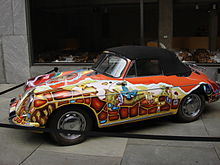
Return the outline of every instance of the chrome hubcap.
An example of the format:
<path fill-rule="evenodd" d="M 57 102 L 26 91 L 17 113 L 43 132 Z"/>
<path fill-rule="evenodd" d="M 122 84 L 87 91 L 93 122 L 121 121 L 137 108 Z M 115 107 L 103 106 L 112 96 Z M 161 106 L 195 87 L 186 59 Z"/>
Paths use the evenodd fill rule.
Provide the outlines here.
<path fill-rule="evenodd" d="M 86 127 L 86 121 L 84 117 L 81 113 L 74 111 L 70 111 L 62 115 L 58 122 L 57 127 L 57 129 L 70 130 L 80 131 L 84 131 Z M 63 133 L 60 133 L 61 136 L 67 139 L 75 139 L 81 136 L 80 134 Z"/>
<path fill-rule="evenodd" d="M 183 114 L 188 117 L 194 117 L 198 115 L 201 109 L 201 100 L 199 96 L 195 94 L 192 94 L 188 96 L 187 97 L 184 101 L 183 103 L 182 110 Z"/>

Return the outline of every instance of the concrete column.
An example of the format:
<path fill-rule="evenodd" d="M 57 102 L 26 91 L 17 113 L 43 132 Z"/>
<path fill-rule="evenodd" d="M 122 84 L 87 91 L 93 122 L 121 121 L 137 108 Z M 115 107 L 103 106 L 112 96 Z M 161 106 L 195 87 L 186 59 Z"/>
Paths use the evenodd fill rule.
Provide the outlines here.
<path fill-rule="evenodd" d="M 29 78 L 30 78 L 30 68 L 28 51 L 27 36 L 23 35 L 20 35 L 16 36 L 7 36 L 3 37 L 2 41 L 3 45 L 3 50 L 4 56 L 3 54 L 4 59 L 5 71 L 6 79 L 7 83 L 21 83 L 25 81 Z"/>
<path fill-rule="evenodd" d="M 163 43 L 168 49 L 170 49 L 172 48 L 173 30 L 173 0 L 159 0 L 159 42 Z"/>
<path fill-rule="evenodd" d="M 0 37 L 0 84 L 5 83 L 6 82 L 5 75 L 5 70 L 3 56 L 2 42 Z"/>
<path fill-rule="evenodd" d="M 209 28 L 209 49 L 213 51 L 216 50 L 217 46 L 217 42 L 218 30 L 218 12 L 215 10 L 214 10 L 210 12 Z"/>
<path fill-rule="evenodd" d="M 0 0 L 0 15 L 3 17 L 0 17 L 0 37 L 1 35 L 0 42 L 0 74 L 1 78 L 0 83 L 20 83 L 26 81 L 30 76 L 30 63 L 28 50 L 27 29 L 26 23 L 25 4 L 25 0 Z"/>

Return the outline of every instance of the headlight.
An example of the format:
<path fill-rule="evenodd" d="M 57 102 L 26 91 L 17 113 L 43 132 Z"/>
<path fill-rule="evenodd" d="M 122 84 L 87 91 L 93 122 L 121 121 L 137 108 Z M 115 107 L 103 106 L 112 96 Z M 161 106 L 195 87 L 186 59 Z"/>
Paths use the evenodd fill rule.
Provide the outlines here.
<path fill-rule="evenodd" d="M 26 110 L 27 112 L 26 107 L 30 108 L 27 106 L 30 106 L 33 100 L 34 95 L 33 92 L 35 89 L 36 88 L 32 88 L 32 89 L 26 92 L 26 94 L 25 92 L 23 96 L 16 107 L 16 111 L 18 111 L 21 107 L 21 106 L 25 105 L 23 106 L 25 106 L 25 112 Z M 24 105 L 24 101 L 27 101 L 27 103 L 28 104 Z"/>
<path fill-rule="evenodd" d="M 211 86 L 207 84 L 205 85 L 203 85 L 204 92 L 207 94 L 211 94 L 213 92 Z"/>

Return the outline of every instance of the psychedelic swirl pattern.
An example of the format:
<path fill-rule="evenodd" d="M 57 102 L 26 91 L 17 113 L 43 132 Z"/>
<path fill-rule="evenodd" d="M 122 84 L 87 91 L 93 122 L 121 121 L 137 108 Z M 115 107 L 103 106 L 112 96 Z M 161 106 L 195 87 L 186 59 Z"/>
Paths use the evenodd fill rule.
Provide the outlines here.
<path fill-rule="evenodd" d="M 177 87 L 173 88 L 172 85 L 162 83 L 146 85 L 142 84 L 132 84 L 128 83 L 126 86 L 118 85 L 116 84 L 120 81 L 114 80 L 96 80 L 89 78 L 84 78 L 83 80 L 79 80 L 85 73 L 89 73 L 89 71 L 75 73 L 77 74 L 69 74 L 65 76 L 59 75 L 61 76 L 55 79 L 51 79 L 43 83 L 39 86 L 34 87 L 33 93 L 30 93 L 19 106 L 16 111 L 17 115 L 13 120 L 14 123 L 26 126 L 45 126 L 49 117 L 53 112 L 55 110 L 63 106 L 73 104 L 79 104 L 90 108 L 96 116 L 97 122 L 99 127 L 103 127 L 128 122 L 167 115 L 176 113 L 181 100 L 187 93 L 180 88 Z M 73 81 L 78 80 L 78 83 Z M 34 100 L 30 99 L 34 98 Z"/>

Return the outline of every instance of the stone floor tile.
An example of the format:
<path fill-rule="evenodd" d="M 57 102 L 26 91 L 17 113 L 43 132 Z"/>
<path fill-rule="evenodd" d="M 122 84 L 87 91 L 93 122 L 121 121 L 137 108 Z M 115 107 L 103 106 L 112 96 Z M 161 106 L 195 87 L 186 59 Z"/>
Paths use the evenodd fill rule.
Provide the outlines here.
<path fill-rule="evenodd" d="M 67 153 L 63 153 L 51 151 L 49 151 L 51 152 L 38 150 L 30 156 L 27 160 L 22 163 L 22 165 L 75 165 L 73 164 L 80 165 L 120 165 L 121 159 L 120 157 L 111 157 L 101 156 L 103 157 L 97 156 L 90 156 L 77 154 Z"/>
<path fill-rule="evenodd" d="M 104 137 L 100 137 L 94 138 L 96 137 L 90 137 L 92 138 L 88 138 L 85 142 L 75 145 L 69 146 L 62 146 L 62 147 L 54 145 L 55 144 L 45 143 L 41 146 L 40 146 L 39 150 L 46 151 L 51 152 L 49 151 L 54 151 L 62 153 L 66 153 L 79 154 L 88 155 L 105 156 L 122 157 L 124 153 L 125 148 L 127 143 L 127 138 L 118 138 Z"/>
<path fill-rule="evenodd" d="M 185 147 L 176 147 L 162 146 L 140 145 L 128 145 L 126 149 L 125 154 L 122 161 L 122 165 L 141 165 L 145 164 L 150 165 L 169 165 L 173 164 L 184 165 L 215 165 L 220 164 L 220 161 L 216 153 L 214 148 L 207 148 Z"/>

